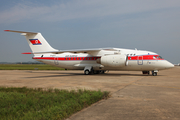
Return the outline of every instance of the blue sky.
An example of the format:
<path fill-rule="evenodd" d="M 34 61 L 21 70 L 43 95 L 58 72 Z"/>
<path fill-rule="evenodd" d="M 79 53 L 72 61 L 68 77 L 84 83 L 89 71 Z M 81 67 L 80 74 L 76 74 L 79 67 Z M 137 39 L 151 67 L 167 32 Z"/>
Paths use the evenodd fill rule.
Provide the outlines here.
<path fill-rule="evenodd" d="M 110 47 L 125 48 L 132 49 L 136 48 L 140 50 L 146 50 L 158 53 L 164 58 L 173 63 L 180 63 L 180 54 L 179 56 L 180 48 L 180 0 L 150 0 L 146 1 L 142 0 L 70 0 L 19 0 L 1 0 L 0 3 L 0 62 L 18 62 L 35 61 L 31 59 L 32 55 L 22 55 L 23 52 L 31 52 L 31 51 L 24 37 L 17 33 L 3 32 L 7 29 L 24 31 L 41 32 L 50 45 L 59 50 L 89 48 Z"/>

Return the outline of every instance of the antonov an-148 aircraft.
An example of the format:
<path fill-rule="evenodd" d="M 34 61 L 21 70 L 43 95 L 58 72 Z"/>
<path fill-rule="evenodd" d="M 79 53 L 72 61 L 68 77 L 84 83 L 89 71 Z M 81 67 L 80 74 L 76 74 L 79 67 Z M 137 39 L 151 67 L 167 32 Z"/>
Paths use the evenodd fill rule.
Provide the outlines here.
<path fill-rule="evenodd" d="M 49 44 L 40 33 L 32 32 L 17 31 L 11 30 L 4 30 L 8 32 L 13 32 L 20 33 L 25 36 L 30 47 L 32 51 L 31 53 L 22 53 L 25 54 L 34 54 L 34 55 L 33 59 L 41 62 L 59 67 L 72 70 L 84 70 L 84 75 L 103 73 L 106 71 L 114 70 L 125 71 L 142 71 L 143 74 L 150 74 L 149 70 L 150 71 L 152 71 L 152 76 L 156 76 L 158 71 L 161 70 L 171 68 L 175 66 L 171 63 L 165 60 L 160 56 L 154 52 L 138 50 L 137 49 L 133 50 L 129 49 L 113 48 L 107 48 L 87 49 L 65 50 L 59 50 L 52 48 Z"/>

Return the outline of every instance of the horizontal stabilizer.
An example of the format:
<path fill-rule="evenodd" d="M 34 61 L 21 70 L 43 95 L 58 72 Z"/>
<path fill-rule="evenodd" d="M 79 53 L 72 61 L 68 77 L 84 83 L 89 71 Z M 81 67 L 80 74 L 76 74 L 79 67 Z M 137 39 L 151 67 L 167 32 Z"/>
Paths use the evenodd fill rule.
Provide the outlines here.
<path fill-rule="evenodd" d="M 20 31 L 8 30 L 3 30 L 7 32 L 12 32 L 21 33 L 25 33 L 34 34 L 38 34 L 35 32 L 30 32 Z"/>

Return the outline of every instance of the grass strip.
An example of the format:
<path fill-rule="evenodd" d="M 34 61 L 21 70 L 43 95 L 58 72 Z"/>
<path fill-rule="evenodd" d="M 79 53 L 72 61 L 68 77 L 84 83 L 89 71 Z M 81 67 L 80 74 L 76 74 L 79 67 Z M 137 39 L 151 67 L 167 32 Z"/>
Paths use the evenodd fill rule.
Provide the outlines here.
<path fill-rule="evenodd" d="M 17 88 L 9 87 L 11 88 L 0 87 L 0 118 L 3 120 L 9 119 L 18 120 L 24 119 L 29 120 L 36 119 L 47 120 L 51 119 L 58 120 L 64 119 L 68 117 L 74 113 L 102 99 L 107 99 L 109 96 L 109 92 L 94 91 L 86 90 L 82 90 L 80 89 L 76 91 L 72 90 L 72 91 L 63 90 L 55 89 L 50 89 L 44 90 L 40 88 L 35 89 L 23 87 L 21 88 Z"/>
<path fill-rule="evenodd" d="M 45 64 L 0 64 L 0 70 L 64 70 L 64 68 L 60 68 L 53 66 Z"/>

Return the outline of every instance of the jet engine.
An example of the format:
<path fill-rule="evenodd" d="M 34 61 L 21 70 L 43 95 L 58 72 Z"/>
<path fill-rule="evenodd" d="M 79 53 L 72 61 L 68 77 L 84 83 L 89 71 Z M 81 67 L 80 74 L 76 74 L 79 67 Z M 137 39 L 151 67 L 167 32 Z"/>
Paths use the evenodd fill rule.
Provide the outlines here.
<path fill-rule="evenodd" d="M 124 55 L 117 54 L 119 55 L 110 55 L 102 56 L 101 58 L 97 59 L 97 63 L 101 64 L 108 67 L 120 67 L 127 66 L 128 65 L 128 61 L 126 60 L 128 60 L 128 56 Z"/>

